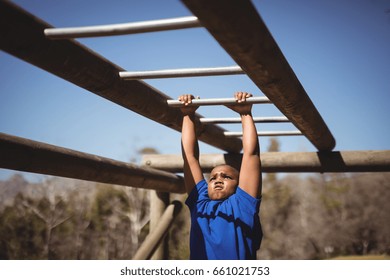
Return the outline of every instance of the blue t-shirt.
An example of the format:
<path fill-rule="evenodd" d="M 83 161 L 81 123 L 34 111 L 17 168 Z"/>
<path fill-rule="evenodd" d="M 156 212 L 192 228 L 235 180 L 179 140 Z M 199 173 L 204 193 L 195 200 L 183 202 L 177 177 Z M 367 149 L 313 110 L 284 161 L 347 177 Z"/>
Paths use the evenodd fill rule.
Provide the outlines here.
<path fill-rule="evenodd" d="M 208 195 L 208 185 L 206 181 L 202 180 L 196 185 L 187 198 L 186 203 L 190 210 L 191 214 L 190 251 L 190 259 L 256 259 L 256 252 L 260 247 L 262 237 L 262 233 L 259 215 L 259 210 L 261 199 L 254 198 L 239 187 L 238 186 L 234 194 L 223 200 L 211 200 Z"/>

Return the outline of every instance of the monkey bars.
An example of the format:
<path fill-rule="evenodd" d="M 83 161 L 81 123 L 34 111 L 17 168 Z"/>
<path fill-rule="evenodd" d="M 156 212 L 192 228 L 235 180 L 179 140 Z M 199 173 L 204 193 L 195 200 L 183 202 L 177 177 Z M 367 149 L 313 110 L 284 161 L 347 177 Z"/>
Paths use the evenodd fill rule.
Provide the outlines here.
<path fill-rule="evenodd" d="M 332 150 L 335 146 L 335 140 L 322 118 L 292 70 L 278 46 L 251 2 L 247 0 L 238 2 L 234 0 L 213 1 L 203 0 L 181 0 L 195 16 L 176 19 L 160 20 L 120 25 L 76 28 L 46 29 L 45 34 L 51 38 L 94 36 L 112 35 L 165 30 L 192 27 L 204 26 L 261 90 L 275 105 L 313 144 L 320 151 Z M 207 71 L 192 71 L 178 70 L 131 72 L 118 71 L 121 78 L 142 79 L 150 78 L 196 76 L 205 75 Z M 213 71 L 209 71 L 208 75 L 213 75 Z M 117 29 L 122 31 L 116 33 Z"/>
<path fill-rule="evenodd" d="M 123 81 L 118 73 L 124 70 L 84 46 L 72 40 L 50 40 L 44 34 L 44 29 L 51 28 L 48 24 L 28 13 L 11 2 L 7 1 L 0 1 L 0 49 L 57 76 L 128 109 L 177 131 L 181 131 L 182 114 L 179 109 L 168 107 L 167 102 L 169 97 L 156 89 L 141 81 Z M 237 139 L 224 137 L 224 128 L 211 124 L 203 124 L 199 140 L 218 148 L 230 152 L 239 152 L 242 147 L 241 141 Z M 196 119 L 203 117 L 197 114 Z"/>

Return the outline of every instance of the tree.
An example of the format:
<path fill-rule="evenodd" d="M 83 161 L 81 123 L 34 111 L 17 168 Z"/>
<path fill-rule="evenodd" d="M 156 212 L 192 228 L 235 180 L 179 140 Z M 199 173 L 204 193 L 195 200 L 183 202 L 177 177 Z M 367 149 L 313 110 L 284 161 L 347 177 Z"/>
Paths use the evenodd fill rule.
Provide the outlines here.
<path fill-rule="evenodd" d="M 8 206 L 0 213 L 0 259 L 44 259 L 47 257 L 41 252 L 44 244 L 45 228 L 45 224 L 33 213 L 24 205 L 29 199 L 20 194 L 18 194 L 15 198 L 13 206 Z"/>
<path fill-rule="evenodd" d="M 264 236 L 259 254 L 259 258 L 283 259 L 292 251 L 288 249 L 290 244 L 287 241 L 291 240 L 288 232 L 291 225 L 290 221 L 296 219 L 293 217 L 294 209 L 298 202 L 295 192 L 294 193 L 295 186 L 290 186 L 296 178 L 291 175 L 288 180 L 283 181 L 277 178 L 276 174 L 269 173 L 264 177 L 263 184 L 263 191 L 261 208 L 260 213 Z M 279 143 L 276 138 L 271 138 L 268 150 L 270 152 L 279 152 Z"/>
<path fill-rule="evenodd" d="M 38 201 L 28 200 L 22 202 L 25 207 L 39 219 L 44 223 L 45 227 L 45 231 L 43 251 L 43 255 L 45 259 L 56 259 L 55 254 L 53 257 L 53 251 L 51 247 L 52 241 L 52 236 L 53 230 L 62 224 L 70 219 L 71 217 L 68 213 L 66 204 L 61 197 L 55 196 L 49 199 L 45 197 Z"/>

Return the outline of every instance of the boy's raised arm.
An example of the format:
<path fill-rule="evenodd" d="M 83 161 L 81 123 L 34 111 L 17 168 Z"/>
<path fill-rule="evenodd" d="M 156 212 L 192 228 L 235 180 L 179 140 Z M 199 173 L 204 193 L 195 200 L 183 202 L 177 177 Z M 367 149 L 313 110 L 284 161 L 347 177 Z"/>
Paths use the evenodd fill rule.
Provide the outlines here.
<path fill-rule="evenodd" d="M 245 104 L 246 98 L 249 98 L 253 95 L 245 92 L 236 92 L 235 97 L 238 104 L 233 106 L 228 107 L 240 114 L 242 124 L 243 134 L 242 142 L 243 144 L 243 156 L 240 170 L 239 183 L 240 188 L 242 189 L 252 196 L 257 197 L 261 195 L 262 187 L 261 165 L 260 158 L 260 151 L 257 132 L 251 113 L 252 104 Z"/>
<path fill-rule="evenodd" d="M 197 107 L 186 106 L 181 108 L 183 114 L 182 133 L 181 141 L 182 149 L 182 154 L 184 162 L 184 176 L 186 189 L 187 193 L 190 193 L 196 184 L 201 181 L 204 177 L 200 166 L 199 159 L 199 151 L 198 140 L 196 135 L 195 114 Z M 191 104 L 192 100 L 195 96 L 187 94 L 188 95 L 180 95 L 179 100 L 185 105 Z"/>

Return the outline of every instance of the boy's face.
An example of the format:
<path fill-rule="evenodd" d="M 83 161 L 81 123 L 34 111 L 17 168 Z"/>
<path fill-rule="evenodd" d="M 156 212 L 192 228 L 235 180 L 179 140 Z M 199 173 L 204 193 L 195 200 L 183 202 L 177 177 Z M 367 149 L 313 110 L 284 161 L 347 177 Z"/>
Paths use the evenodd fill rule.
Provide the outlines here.
<path fill-rule="evenodd" d="M 237 170 L 227 165 L 221 165 L 223 166 L 218 166 L 213 169 L 210 176 L 208 183 L 208 192 L 209 198 L 213 200 L 224 199 L 228 197 L 234 193 L 238 184 L 239 175 Z"/>

